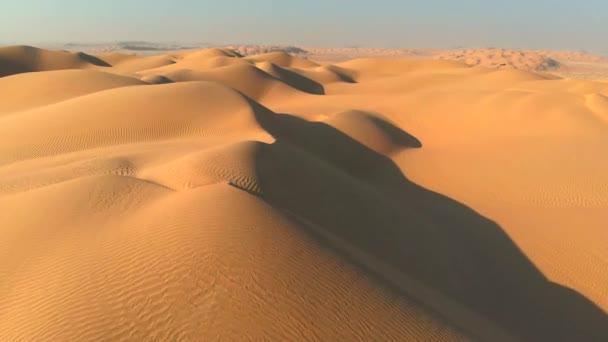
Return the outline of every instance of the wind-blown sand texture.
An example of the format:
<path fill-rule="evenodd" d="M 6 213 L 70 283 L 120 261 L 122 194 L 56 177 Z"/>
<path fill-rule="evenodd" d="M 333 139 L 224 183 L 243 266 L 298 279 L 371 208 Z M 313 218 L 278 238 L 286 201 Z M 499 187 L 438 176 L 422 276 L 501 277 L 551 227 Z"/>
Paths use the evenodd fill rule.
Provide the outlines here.
<path fill-rule="evenodd" d="M 371 58 L 322 65 L 281 52 L 250 56 L 228 49 L 177 52 L 159 56 L 142 57 L 113 53 L 98 56 L 17 46 L 0 48 L 0 209 L 0 341 L 236 341 L 240 340 L 401 341 L 608 341 L 608 158 L 608 83 L 568 79 L 523 70 L 487 68 L 450 60 Z"/>

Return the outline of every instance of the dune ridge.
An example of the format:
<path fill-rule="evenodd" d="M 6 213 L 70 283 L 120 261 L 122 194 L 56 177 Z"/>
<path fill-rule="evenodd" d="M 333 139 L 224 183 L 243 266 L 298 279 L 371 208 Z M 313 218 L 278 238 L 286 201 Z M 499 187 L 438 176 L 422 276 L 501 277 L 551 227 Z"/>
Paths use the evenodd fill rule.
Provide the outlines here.
<path fill-rule="evenodd" d="M 149 57 L 111 53 L 98 56 L 25 47 L 0 48 L 0 82 L 7 99 L 0 104 L 0 285 L 0 340 L 257 340 L 604 341 L 608 339 L 607 241 L 608 163 L 600 157 L 608 146 L 608 83 L 564 78 L 529 68 L 490 68 L 465 61 L 424 58 L 361 58 L 330 65 L 269 48 L 254 56 L 250 50 L 218 48 L 175 52 Z"/>

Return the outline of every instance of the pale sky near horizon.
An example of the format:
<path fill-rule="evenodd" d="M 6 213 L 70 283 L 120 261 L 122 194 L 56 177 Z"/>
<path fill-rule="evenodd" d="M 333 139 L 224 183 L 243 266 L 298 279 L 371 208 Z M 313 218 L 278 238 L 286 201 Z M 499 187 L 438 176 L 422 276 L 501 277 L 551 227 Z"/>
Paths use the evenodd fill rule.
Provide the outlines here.
<path fill-rule="evenodd" d="M 304 1 L 256 0 L 109 0 L 97 1 L 75 0 L 2 0 L 0 6 L 0 44 L 83 43 L 141 40 L 156 42 L 206 42 L 218 44 L 290 44 L 306 46 L 361 46 L 394 48 L 403 47 L 436 47 L 443 48 L 492 46 L 510 48 L 559 49 L 584 50 L 608 54 L 608 0 L 460 0 L 427 0 L 419 1 L 397 0 L 308 0 Z"/>

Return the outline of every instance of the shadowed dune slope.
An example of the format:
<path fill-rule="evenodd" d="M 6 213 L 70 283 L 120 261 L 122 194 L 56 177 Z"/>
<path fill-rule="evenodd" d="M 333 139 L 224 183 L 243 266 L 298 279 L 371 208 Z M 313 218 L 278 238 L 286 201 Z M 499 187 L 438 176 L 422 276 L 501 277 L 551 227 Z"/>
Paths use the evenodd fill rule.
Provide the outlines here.
<path fill-rule="evenodd" d="M 241 92 L 254 99 L 260 100 L 265 96 L 275 94 L 282 97 L 287 97 L 296 93 L 300 90 L 313 94 L 322 94 L 324 91 L 322 85 L 311 80 L 294 73 L 284 70 L 276 75 L 280 78 L 275 77 L 252 65 L 247 64 L 243 65 L 231 65 L 223 67 L 214 68 L 203 71 L 195 71 L 188 69 L 181 69 L 161 74 L 162 76 L 175 82 L 204 81 L 213 81 L 221 83 Z M 156 76 L 156 70 L 147 72 L 145 77 Z"/>
<path fill-rule="evenodd" d="M 0 47 L 0 77 L 19 73 L 35 71 L 45 71 L 65 69 L 84 68 L 96 66 L 101 66 L 106 67 L 110 65 L 98 58 L 81 52 L 77 53 L 73 53 L 65 51 L 53 51 L 41 49 L 29 46 L 11 46 L 7 47 Z"/>
<path fill-rule="evenodd" d="M 291 68 L 290 70 L 303 76 L 307 77 L 316 81 L 323 84 L 338 82 L 355 83 L 354 76 L 354 72 L 349 70 L 344 69 L 333 65 L 323 66 L 316 67 L 312 69 L 305 69 Z"/>
<path fill-rule="evenodd" d="M 324 94 L 324 88 L 322 84 L 326 82 L 316 82 L 314 79 L 288 69 L 280 67 L 270 62 L 260 62 L 256 63 L 256 67 L 262 70 L 289 85 L 297 89 L 307 93 L 320 95 Z"/>
<path fill-rule="evenodd" d="M 601 309 L 579 294 L 550 282 L 536 269 L 513 243 L 498 225 L 459 203 L 418 186 L 404 178 L 397 166 L 389 159 L 323 123 L 312 123 L 286 115 L 259 115 L 261 124 L 275 137 L 276 142 L 261 150 L 257 165 L 260 184 L 264 198 L 280 207 L 325 229 L 425 284 L 434 288 L 463 304 L 524 340 L 588 340 L 599 341 L 608 337 L 608 318 Z M 385 134 L 408 135 L 384 122 Z M 410 137 L 402 140 L 403 148 L 420 146 Z M 570 316 L 572 312 L 578 312 L 577 317 Z"/>
<path fill-rule="evenodd" d="M 0 341 L 163 341 L 264 340 L 289 341 L 608 341 L 608 231 L 608 160 L 608 89 L 605 83 L 565 79 L 523 70 L 497 70 L 446 60 L 361 59 L 325 66 L 280 52 L 245 57 L 228 49 L 185 51 L 150 57 L 108 54 L 99 57 L 24 47 L 0 48 L 0 86 L 5 97 L 0 109 Z"/>

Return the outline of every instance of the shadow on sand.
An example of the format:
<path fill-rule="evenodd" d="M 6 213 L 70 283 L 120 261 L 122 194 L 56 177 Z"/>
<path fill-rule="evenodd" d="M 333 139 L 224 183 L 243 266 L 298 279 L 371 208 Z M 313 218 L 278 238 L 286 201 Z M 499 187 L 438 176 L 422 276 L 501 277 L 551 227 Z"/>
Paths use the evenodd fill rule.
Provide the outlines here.
<path fill-rule="evenodd" d="M 445 295 L 498 325 L 515 337 L 528 341 L 608 341 L 608 315 L 578 292 L 550 282 L 526 257 L 497 224 L 462 204 L 410 182 L 390 159 L 372 150 L 327 124 L 307 121 L 287 114 L 275 114 L 252 101 L 258 122 L 277 140 L 272 144 L 261 146 L 256 157 L 258 177 L 265 200 L 315 224 L 431 288 Z M 421 147 L 419 140 L 387 122 L 377 123 L 387 134 L 411 148 Z"/>
<path fill-rule="evenodd" d="M 293 87 L 301 91 L 312 94 L 319 95 L 324 95 L 325 91 L 324 86 L 320 83 L 299 74 L 290 70 L 285 69 L 280 67 L 275 67 L 274 70 L 279 76 L 278 80 L 281 82 L 284 82 Z"/>

